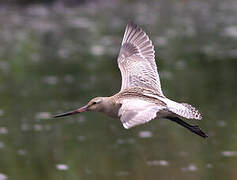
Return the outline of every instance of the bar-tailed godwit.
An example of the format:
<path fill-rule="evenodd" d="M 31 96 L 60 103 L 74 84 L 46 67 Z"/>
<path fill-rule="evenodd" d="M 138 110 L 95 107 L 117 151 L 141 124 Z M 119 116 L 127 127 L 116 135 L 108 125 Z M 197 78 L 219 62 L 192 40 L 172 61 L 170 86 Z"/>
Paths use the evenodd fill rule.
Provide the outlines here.
<path fill-rule="evenodd" d="M 124 128 L 128 129 L 137 125 L 146 123 L 156 118 L 165 118 L 174 121 L 194 133 L 205 138 L 208 136 L 196 125 L 191 125 L 181 120 L 181 118 L 202 120 L 202 116 L 198 110 L 189 104 L 185 103 L 179 103 L 169 99 L 164 95 L 161 88 L 159 76 L 155 60 L 155 53 L 153 44 L 145 32 L 140 27 L 130 22 L 126 27 L 119 55 L 117 61 L 122 77 L 122 83 L 120 92 L 110 97 L 97 97 L 90 100 L 88 104 L 76 110 L 60 114 L 53 116 L 56 118 L 88 111 L 102 112 L 112 117 L 119 118 L 123 124 Z"/>

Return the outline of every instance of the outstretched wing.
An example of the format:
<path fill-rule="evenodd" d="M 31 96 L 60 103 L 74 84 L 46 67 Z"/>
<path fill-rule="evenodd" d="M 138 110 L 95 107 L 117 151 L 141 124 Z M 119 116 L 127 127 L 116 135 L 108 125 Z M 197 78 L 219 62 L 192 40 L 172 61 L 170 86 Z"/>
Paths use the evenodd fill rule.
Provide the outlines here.
<path fill-rule="evenodd" d="M 165 109 L 165 107 L 163 106 L 159 106 L 156 104 L 145 101 L 140 99 L 134 99 L 125 99 L 121 101 L 122 106 L 121 107 L 118 114 L 122 123 L 123 123 L 124 128 L 128 129 L 134 126 L 148 122 L 153 119 L 156 118 L 157 114 L 160 110 Z"/>
<path fill-rule="evenodd" d="M 121 91 L 129 87 L 139 86 L 148 88 L 158 91 L 159 95 L 163 96 L 160 83 L 159 75 L 157 71 L 156 61 L 155 63 L 154 47 L 151 41 L 144 31 L 136 25 L 132 23 L 129 23 L 126 28 L 122 43 L 118 59 L 118 65 L 121 72 L 122 78 L 122 82 Z"/>
<path fill-rule="evenodd" d="M 199 126 L 195 125 L 191 125 L 185 122 L 179 118 L 177 117 L 170 117 L 168 116 L 167 118 L 174 122 L 175 122 L 191 131 L 192 132 L 204 138 L 207 138 L 208 136 L 206 133 L 201 130 Z"/>

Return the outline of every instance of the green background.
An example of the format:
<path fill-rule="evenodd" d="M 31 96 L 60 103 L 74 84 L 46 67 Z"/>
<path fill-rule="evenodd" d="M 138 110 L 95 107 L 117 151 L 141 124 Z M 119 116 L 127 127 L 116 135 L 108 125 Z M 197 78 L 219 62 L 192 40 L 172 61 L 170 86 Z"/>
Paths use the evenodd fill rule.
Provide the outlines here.
<path fill-rule="evenodd" d="M 134 179 L 139 180 L 144 179 L 151 180 L 155 179 L 170 180 L 199 179 L 234 180 L 237 176 L 237 112 L 236 108 L 237 100 L 236 90 L 237 64 L 237 5 L 235 0 L 191 1 L 158 0 L 160 1 L 146 1 L 88 1 L 75 6 L 64 6 L 56 3 L 50 4 L 27 3 L 23 6 L 16 4 L 1 4 L 0 9 L 0 179 L 26 180 L 93 179 Z M 203 120 L 199 122 L 186 120 L 191 123 L 198 123 L 203 130 L 208 133 L 209 138 L 205 140 L 181 127 L 165 119 L 154 120 L 147 124 L 136 127 L 126 131 L 119 120 L 110 118 L 98 113 L 86 113 L 75 116 L 52 120 L 51 115 L 77 108 L 85 104 L 92 98 L 96 96 L 109 96 L 120 91 L 121 78 L 116 59 L 118 54 L 125 26 L 131 20 L 143 28 L 152 40 L 156 51 L 156 58 L 164 94 L 171 99 L 192 104 L 202 112 Z"/>

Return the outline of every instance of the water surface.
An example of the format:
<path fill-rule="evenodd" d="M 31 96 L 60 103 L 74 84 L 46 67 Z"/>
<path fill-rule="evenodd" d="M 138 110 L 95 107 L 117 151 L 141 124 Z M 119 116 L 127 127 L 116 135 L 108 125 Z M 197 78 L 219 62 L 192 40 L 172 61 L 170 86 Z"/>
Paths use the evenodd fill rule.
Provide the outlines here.
<path fill-rule="evenodd" d="M 2 7 L 0 13 L 0 100 L 0 179 L 20 179 L 24 180 L 41 179 L 76 179 L 168 179 L 236 179 L 237 159 L 237 113 L 236 108 L 237 98 L 236 93 L 237 61 L 237 21 L 236 2 L 231 0 L 225 1 L 161 1 L 143 3 L 139 1 L 125 2 L 114 2 L 109 5 L 89 3 L 78 7 L 58 9 L 47 5 L 33 5 L 25 7 Z M 116 60 L 125 25 L 129 20 L 133 20 L 144 28 L 154 42 L 157 62 L 164 94 L 172 99 L 182 102 L 188 102 L 201 110 L 204 119 L 200 122 L 191 121 L 191 123 L 198 123 L 204 131 L 208 133 L 209 138 L 205 140 L 165 119 L 154 120 L 147 124 L 128 130 L 124 129 L 120 121 L 95 113 L 86 113 L 76 116 L 59 119 L 49 118 L 54 114 L 74 109 L 83 105 L 92 97 L 111 95 L 119 91 L 121 79 Z"/>

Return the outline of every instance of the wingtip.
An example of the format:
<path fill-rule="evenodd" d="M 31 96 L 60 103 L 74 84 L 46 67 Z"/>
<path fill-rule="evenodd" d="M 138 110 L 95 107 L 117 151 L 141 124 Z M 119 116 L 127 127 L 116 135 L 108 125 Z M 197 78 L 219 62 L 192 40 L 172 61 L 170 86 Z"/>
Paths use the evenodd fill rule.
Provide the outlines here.
<path fill-rule="evenodd" d="M 206 134 L 205 134 L 204 139 L 210 137 Z"/>
<path fill-rule="evenodd" d="M 196 134 L 197 134 L 205 139 L 209 136 L 204 132 L 202 131 L 198 125 L 194 125 L 193 128 L 195 130 Z"/>
<path fill-rule="evenodd" d="M 137 27 L 137 26 L 133 21 L 129 21 L 127 25 L 128 26 L 130 26 Z"/>
<path fill-rule="evenodd" d="M 139 29 L 137 28 L 141 29 L 140 28 L 137 24 L 132 21 L 129 21 L 126 27 L 129 28 L 131 27 L 133 29 Z"/>
<path fill-rule="evenodd" d="M 200 136 L 204 138 L 204 139 L 208 138 L 208 134 L 204 133 L 206 132 L 201 131 L 200 134 Z"/>

